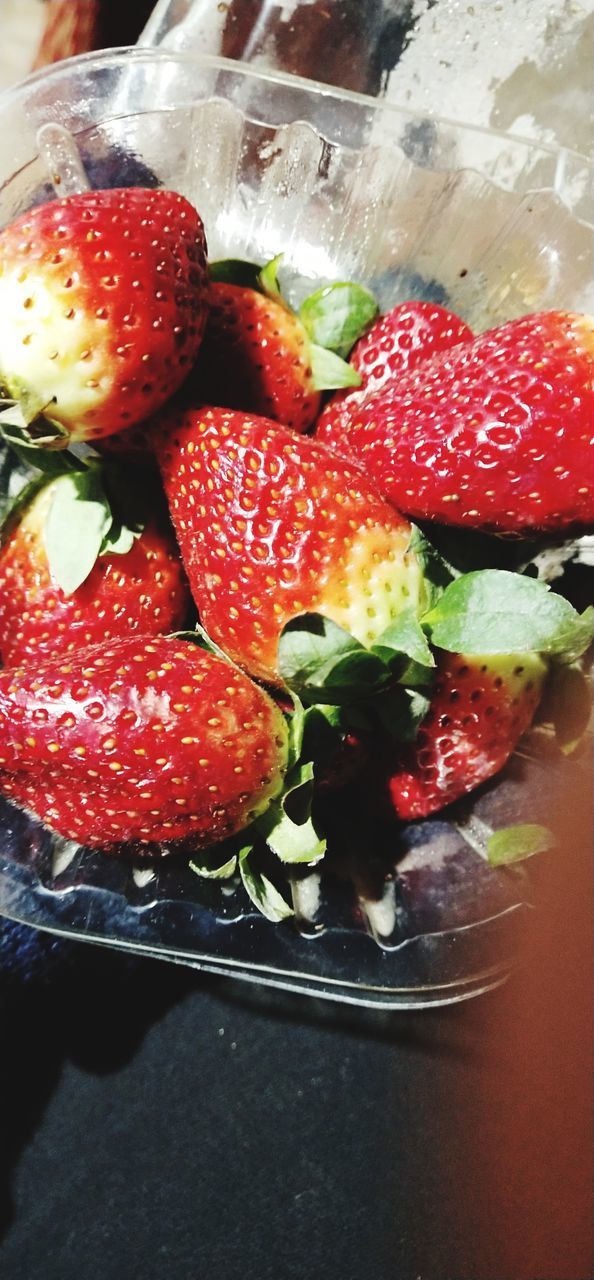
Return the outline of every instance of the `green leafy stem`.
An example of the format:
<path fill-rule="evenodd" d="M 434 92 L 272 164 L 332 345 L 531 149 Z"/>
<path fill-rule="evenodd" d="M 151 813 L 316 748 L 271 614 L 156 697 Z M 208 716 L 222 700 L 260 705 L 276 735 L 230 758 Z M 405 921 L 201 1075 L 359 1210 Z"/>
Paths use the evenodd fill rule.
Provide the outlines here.
<path fill-rule="evenodd" d="M 128 553 L 145 527 L 146 519 L 144 504 L 135 498 L 117 462 L 105 463 L 89 446 L 54 451 L 41 448 L 31 443 L 19 427 L 2 427 L 1 432 L 9 451 L 3 463 L 8 497 L 0 507 L 0 538 L 7 535 L 25 509 L 45 487 L 51 486 L 51 497 L 44 530 L 44 542 L 52 578 L 65 595 L 71 595 L 86 581 L 100 555 Z"/>

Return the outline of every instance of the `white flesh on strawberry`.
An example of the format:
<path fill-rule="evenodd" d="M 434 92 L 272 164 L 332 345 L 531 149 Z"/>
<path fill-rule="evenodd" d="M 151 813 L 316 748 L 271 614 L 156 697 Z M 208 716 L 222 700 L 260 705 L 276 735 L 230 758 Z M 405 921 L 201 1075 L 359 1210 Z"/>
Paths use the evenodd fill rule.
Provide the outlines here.
<path fill-rule="evenodd" d="M 379 524 L 373 524 L 355 533 L 348 554 L 344 556 L 338 570 L 322 588 L 323 601 L 316 607 L 364 645 L 371 645 L 404 610 L 410 607 L 416 613 L 422 612 L 425 606 L 425 590 L 422 570 L 415 553 L 409 550 L 410 526 L 404 523 L 401 530 L 386 529 Z"/>
<path fill-rule="evenodd" d="M 90 315 L 86 309 L 78 306 L 77 274 L 69 264 L 69 275 L 57 275 L 48 289 L 47 266 L 39 273 L 33 265 L 28 269 L 5 267 L 0 270 L 0 381 L 15 399 L 33 389 L 39 405 L 49 404 L 48 417 L 69 424 L 84 419 L 88 412 L 100 406 L 113 392 L 112 338 L 107 351 L 108 328 L 104 319 Z M 65 283 L 72 278 L 74 287 Z"/>

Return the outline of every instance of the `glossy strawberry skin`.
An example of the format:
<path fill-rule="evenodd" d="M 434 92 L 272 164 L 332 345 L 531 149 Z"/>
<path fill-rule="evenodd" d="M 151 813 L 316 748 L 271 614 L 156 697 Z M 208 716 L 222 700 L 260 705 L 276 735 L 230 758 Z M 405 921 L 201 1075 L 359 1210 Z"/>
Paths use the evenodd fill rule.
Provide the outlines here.
<path fill-rule="evenodd" d="M 415 519 L 432 519 L 449 524 L 504 533 L 558 532 L 594 521 L 594 462 L 592 445 L 594 325 L 591 319 L 570 313 L 550 312 L 518 319 L 430 359 L 366 400 L 341 432 L 326 431 L 325 442 L 357 459 L 386 498 Z"/>
<path fill-rule="evenodd" d="M 27 659 L 48 659 L 57 653 L 69 653 L 103 641 L 136 634 L 147 636 L 165 634 L 183 625 L 190 605 L 190 594 L 172 533 L 152 520 L 127 553 L 100 556 L 85 582 L 68 597 L 52 579 L 44 543 L 44 529 L 54 487 L 51 482 L 34 499 L 0 547 L 0 656 L 5 666 L 18 664 Z"/>
<path fill-rule="evenodd" d="M 127 188 L 83 193 L 37 207 L 0 232 L 0 383 L 15 399 L 26 393 L 69 432 L 72 438 L 89 440 L 114 433 L 146 417 L 168 399 L 186 377 L 199 349 L 207 313 L 206 247 L 201 219 L 181 195 L 160 189 Z"/>
<path fill-rule="evenodd" d="M 208 633 L 235 660 L 257 677 L 278 684 L 276 657 L 280 631 L 289 619 L 308 610 L 323 613 L 368 644 L 406 607 L 416 608 L 424 595 L 422 573 L 413 551 L 409 550 L 412 527 L 380 499 L 357 468 L 341 461 L 318 443 L 264 419 L 221 409 L 174 411 L 162 419 L 154 437 L 171 514 L 194 599 Z"/>
<path fill-rule="evenodd" d="M 362 377 L 361 387 L 337 391 L 320 414 L 316 428 L 317 437 L 332 446 L 338 433 L 347 428 L 351 417 L 369 396 L 431 356 L 474 338 L 471 329 L 455 314 L 436 304 L 413 300 L 398 305 L 374 322 L 366 334 L 357 342 L 348 360 Z"/>
<path fill-rule="evenodd" d="M 0 789 L 42 819 L 53 830 L 80 843 L 101 846 L 133 843 L 157 853 L 155 843 L 191 840 L 194 848 L 209 845 L 243 828 L 280 790 L 287 757 L 287 733 L 284 718 L 269 697 L 236 669 L 193 644 L 174 638 L 131 639 L 95 646 L 64 661 L 56 660 L 0 672 Z"/>
<path fill-rule="evenodd" d="M 415 743 L 392 750 L 387 763 L 383 760 L 372 784 L 377 794 L 379 779 L 383 806 L 404 820 L 424 817 L 439 810 L 471 791 L 503 768 L 520 738 L 530 726 L 541 695 L 547 671 L 546 661 L 536 654 L 483 658 L 442 652 L 438 662 L 437 679 L 430 709 L 419 730 Z"/>
<path fill-rule="evenodd" d="M 242 410 L 270 418 L 301 432 L 312 426 L 319 411 L 321 396 L 313 387 L 307 334 L 298 318 L 281 303 L 251 288 L 216 281 L 211 284 L 209 319 L 197 364 L 191 376 L 193 401 Z"/>

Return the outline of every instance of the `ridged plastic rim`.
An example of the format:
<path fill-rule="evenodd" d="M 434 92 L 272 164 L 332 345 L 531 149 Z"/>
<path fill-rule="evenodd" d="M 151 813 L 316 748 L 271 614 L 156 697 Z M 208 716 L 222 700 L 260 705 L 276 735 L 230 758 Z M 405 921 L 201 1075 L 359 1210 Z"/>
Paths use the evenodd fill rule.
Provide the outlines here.
<path fill-rule="evenodd" d="M 360 105 L 378 114 L 416 119 L 420 116 L 450 128 L 523 146 L 538 154 L 572 158 L 594 172 L 594 163 L 580 151 L 535 140 L 522 135 L 494 129 L 434 113 L 428 110 L 423 111 L 387 100 L 276 70 L 267 70 L 221 56 L 170 50 L 145 46 L 122 46 L 116 48 L 74 56 L 33 72 L 18 84 L 0 93 L 0 110 L 9 102 L 27 94 L 31 87 L 68 78 L 69 74 L 78 67 L 120 65 L 125 61 L 136 63 L 173 63 L 202 66 L 229 72 L 253 81 L 300 89 L 312 95 Z"/>

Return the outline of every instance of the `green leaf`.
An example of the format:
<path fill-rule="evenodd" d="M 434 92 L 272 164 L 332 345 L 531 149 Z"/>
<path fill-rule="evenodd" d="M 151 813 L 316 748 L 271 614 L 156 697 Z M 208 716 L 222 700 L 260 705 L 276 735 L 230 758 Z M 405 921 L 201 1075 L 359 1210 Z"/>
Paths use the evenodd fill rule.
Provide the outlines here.
<path fill-rule="evenodd" d="M 43 419 L 48 409 L 56 403 L 56 398 L 52 396 L 49 400 L 35 392 L 21 386 L 18 392 L 18 401 L 26 427 L 32 428 L 38 419 Z M 57 434 L 68 437 L 69 433 L 61 423 L 52 422 L 50 413 L 48 417 L 51 428 L 55 428 Z"/>
<path fill-rule="evenodd" d="M 426 639 L 425 634 L 413 610 L 405 609 L 398 617 L 379 637 L 371 647 L 371 651 L 379 656 L 386 664 L 396 657 L 404 655 L 422 667 L 435 667 L 435 660 Z"/>
<path fill-rule="evenodd" d="M 389 678 L 389 670 L 378 656 L 365 648 L 355 637 L 322 614 L 308 613 L 291 620 L 284 629 L 279 640 L 278 657 L 279 671 L 287 685 L 298 692 L 305 701 L 338 703 L 368 694 Z"/>
<path fill-rule="evenodd" d="M 273 300 L 281 302 L 285 305 L 278 280 L 278 271 L 283 258 L 283 253 L 277 255 L 266 264 L 259 273 L 258 284 L 260 291 Z"/>
<path fill-rule="evenodd" d="M 569 755 L 579 746 L 588 730 L 591 720 L 592 709 L 591 696 L 591 684 L 584 671 L 578 665 L 567 665 L 554 667 L 545 693 L 544 702 L 541 709 L 543 718 L 553 724 L 557 743 L 563 753 Z"/>
<path fill-rule="evenodd" d="M 32 408 L 28 409 L 23 401 L 16 405 L 12 404 L 0 411 L 0 429 L 6 438 L 24 436 L 29 446 L 44 450 L 62 450 L 68 445 L 69 433 L 61 423 L 44 414 L 43 411 L 38 412 Z"/>
<path fill-rule="evenodd" d="M 367 329 L 378 313 L 378 305 L 370 291 L 358 284 L 343 282 L 326 286 L 316 291 L 305 300 L 300 309 L 299 316 L 312 342 L 324 348 L 330 349 L 345 359 L 358 339 Z"/>
<path fill-rule="evenodd" d="M 314 762 L 314 777 L 319 764 L 323 764 L 339 747 L 345 730 L 342 723 L 342 710 L 335 706 L 314 704 L 305 710 L 303 718 L 303 758 Z"/>
<path fill-rule="evenodd" d="M 258 290 L 261 269 L 259 265 L 239 259 L 223 259 L 210 264 L 209 269 L 210 279 L 214 282 L 228 283 L 247 288 Z"/>
<path fill-rule="evenodd" d="M 330 660 L 362 650 L 363 646 L 351 634 L 323 615 L 314 612 L 302 614 L 290 620 L 285 626 L 280 636 L 278 648 L 278 667 L 283 680 L 292 687 L 303 687 L 316 682 L 318 672 Z"/>
<path fill-rule="evenodd" d="M 354 367 L 345 362 L 340 356 L 315 343 L 310 343 L 310 360 L 312 371 L 312 378 L 314 389 L 319 391 L 337 389 L 345 387 L 357 387 L 361 385 L 362 381 L 361 377 Z"/>
<path fill-rule="evenodd" d="M 451 581 L 458 576 L 458 572 L 441 554 L 418 526 L 413 525 L 409 547 L 409 551 L 415 555 L 423 572 L 427 607 L 428 609 L 433 607 Z"/>
<path fill-rule="evenodd" d="M 418 730 L 430 707 L 430 698 L 422 690 L 399 687 L 388 690 L 376 700 L 376 714 L 385 731 L 395 740 L 401 742 L 413 742 L 416 738 Z"/>
<path fill-rule="evenodd" d="M 30 503 L 47 481 L 43 475 L 38 475 L 33 478 L 24 482 L 23 486 L 11 497 L 0 495 L 0 542 L 8 534 L 13 522 Z"/>
<path fill-rule="evenodd" d="M 533 651 L 570 662 L 583 653 L 590 643 L 594 632 L 594 610 L 591 606 L 580 616 L 562 596 L 554 593 L 541 581 L 503 570 L 486 570 L 466 574 L 453 581 L 422 621 L 430 630 L 432 644 L 450 651 L 472 654 L 510 654 Z"/>
<path fill-rule="evenodd" d="M 487 855 L 489 863 L 493 866 L 502 866 L 520 861 L 550 849 L 555 845 L 555 837 L 547 827 L 537 824 L 519 824 L 497 830 L 490 835 L 487 842 Z"/>
<path fill-rule="evenodd" d="M 98 468 L 90 468 L 83 472 L 75 472 L 59 477 L 53 482 L 54 492 L 45 527 L 45 542 L 52 579 L 69 596 L 85 581 L 92 569 L 100 552 L 104 539 L 112 525 L 112 514 L 103 487 Z"/>
<path fill-rule="evenodd" d="M 131 550 L 136 540 L 140 537 L 141 531 L 129 528 L 124 525 L 114 523 L 104 538 L 101 547 L 99 555 L 114 554 L 118 554 L 125 555 Z"/>
<path fill-rule="evenodd" d="M 229 879 L 234 875 L 237 869 L 238 859 L 235 853 L 230 857 L 223 861 L 217 861 L 215 849 L 209 859 L 206 854 L 200 861 L 194 859 L 189 862 L 189 866 L 199 877 L 209 879 Z"/>
<path fill-rule="evenodd" d="M 220 260 L 211 264 L 209 268 L 210 279 L 215 282 L 228 283 L 258 291 L 278 302 L 290 310 L 283 298 L 278 280 L 278 271 L 284 255 L 279 253 L 262 267 L 251 262 L 239 259 L 230 259 Z"/>
<path fill-rule="evenodd" d="M 326 665 L 328 666 L 320 671 L 321 685 L 307 690 L 307 699 L 339 705 L 343 703 L 370 697 L 391 679 L 389 669 L 379 656 L 363 648 Z"/>
<path fill-rule="evenodd" d="M 64 474 L 71 470 L 80 470 L 85 465 L 68 449 L 55 450 L 45 449 L 32 442 L 25 431 L 16 427 L 0 426 L 0 435 L 13 453 L 27 467 L 48 476 Z"/>
<path fill-rule="evenodd" d="M 306 713 L 302 703 L 297 694 L 291 692 L 291 697 L 293 709 L 288 718 L 289 739 L 288 744 L 288 772 L 300 760 L 302 752 Z"/>
<path fill-rule="evenodd" d="M 248 895 L 253 903 L 270 922 L 277 923 L 294 915 L 293 910 L 271 881 L 251 864 L 249 858 L 251 847 L 241 851 L 239 857 L 239 868 L 242 881 Z"/>
<path fill-rule="evenodd" d="M 311 816 L 314 767 L 312 761 L 295 765 L 285 779 L 285 789 L 281 797 L 274 801 L 265 812 L 256 820 L 254 825 L 266 841 L 269 847 L 284 863 L 305 863 L 312 865 L 322 858 L 326 849 L 326 841 L 317 834 Z"/>

